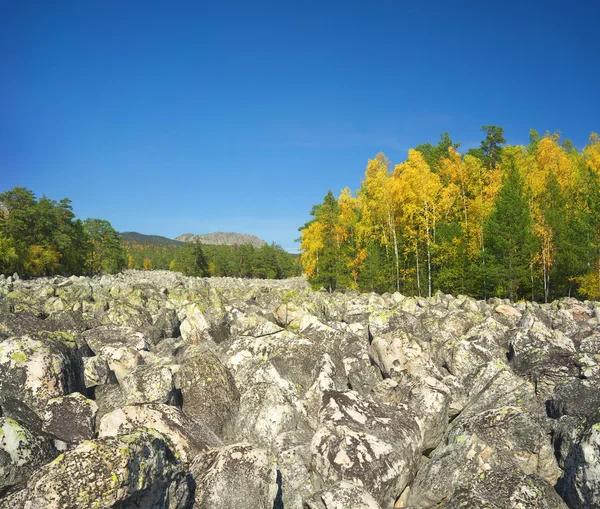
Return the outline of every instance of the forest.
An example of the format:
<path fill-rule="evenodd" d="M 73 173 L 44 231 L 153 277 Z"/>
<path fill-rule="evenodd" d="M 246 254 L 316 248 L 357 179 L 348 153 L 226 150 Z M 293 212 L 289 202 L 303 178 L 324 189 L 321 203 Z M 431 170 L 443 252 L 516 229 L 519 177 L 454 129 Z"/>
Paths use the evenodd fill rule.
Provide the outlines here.
<path fill-rule="evenodd" d="M 300 275 L 302 271 L 299 258 L 287 252 L 280 246 L 276 244 L 266 244 L 258 249 L 250 244 L 234 245 L 209 245 L 190 242 L 182 246 L 175 244 L 160 245 L 143 243 L 127 240 L 122 240 L 127 253 L 127 267 L 134 269 L 155 269 L 174 270 L 188 275 L 201 276 L 281 279 Z"/>
<path fill-rule="evenodd" d="M 101 219 L 77 219 L 72 209 L 71 201 L 66 198 L 57 202 L 44 196 L 38 199 L 33 192 L 25 188 L 16 187 L 0 194 L 0 274 L 17 273 L 21 276 L 82 275 L 108 274 L 115 273 L 127 268 L 148 270 L 157 269 L 173 270 L 192 276 L 219 276 L 268 278 L 277 279 L 292 277 L 301 273 L 299 259 L 288 253 L 275 243 L 256 248 L 251 245 L 217 246 L 192 243 L 150 244 L 124 240 L 108 221 Z"/>
<path fill-rule="evenodd" d="M 369 161 L 359 190 L 343 189 L 337 199 L 329 190 L 322 203 L 312 207 L 312 219 L 300 228 L 302 265 L 312 285 L 330 290 L 346 288 L 384 293 L 398 291 L 408 295 L 430 296 L 437 291 L 483 298 L 494 296 L 548 302 L 563 295 L 600 300 L 600 137 L 593 132 L 586 146 L 579 152 L 568 139 L 561 142 L 560 133 L 540 135 L 532 129 L 528 146 L 513 146 L 506 144 L 503 127 L 483 125 L 484 138 L 479 147 L 462 154 L 446 132 L 437 145 L 426 143 L 409 150 L 408 159 L 394 167 L 382 152 Z"/>

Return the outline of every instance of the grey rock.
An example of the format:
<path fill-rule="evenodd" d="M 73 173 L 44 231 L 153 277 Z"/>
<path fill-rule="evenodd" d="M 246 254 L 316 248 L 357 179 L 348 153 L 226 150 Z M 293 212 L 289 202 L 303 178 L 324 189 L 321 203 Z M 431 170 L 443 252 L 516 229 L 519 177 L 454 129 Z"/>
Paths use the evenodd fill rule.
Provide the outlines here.
<path fill-rule="evenodd" d="M 596 423 L 588 428 L 578 442 L 572 444 L 564 463 L 564 476 L 558 488 L 559 492 L 571 509 L 588 509 L 600 507 L 600 423 Z"/>
<path fill-rule="evenodd" d="M 174 406 L 161 404 L 149 404 L 145 405 L 131 405 L 113 411 L 103 416 L 98 427 L 99 437 L 114 436 L 130 433 L 140 427 L 152 428 L 163 434 L 168 441 L 172 449 L 176 450 L 183 462 L 190 462 L 198 455 L 205 452 L 214 447 L 219 447 L 223 445 L 221 441 L 210 429 L 187 416 Z"/>
<path fill-rule="evenodd" d="M 278 490 L 276 465 L 264 450 L 257 449 L 246 443 L 242 443 L 224 447 L 197 457 L 191 466 L 191 470 L 196 484 L 195 501 L 194 509 L 229 509 L 234 507 L 241 509 L 273 509 Z"/>
<path fill-rule="evenodd" d="M 0 344 L 0 404 L 5 415 L 20 420 L 36 429 L 35 416 L 43 420 L 46 404 L 50 399 L 68 394 L 75 391 L 85 392 L 83 381 L 83 364 L 76 345 L 68 335 L 62 336 L 58 333 L 58 338 L 49 338 L 45 340 L 35 339 L 29 336 L 8 339 Z"/>
<path fill-rule="evenodd" d="M 97 404 L 79 393 L 72 393 L 72 394 L 52 399 L 47 402 L 44 415 L 43 431 L 62 441 L 71 445 L 74 445 L 86 440 L 94 439 L 95 431 L 96 416 L 98 409 Z"/>
<path fill-rule="evenodd" d="M 267 243 L 265 241 L 253 235 L 230 232 L 216 232 L 197 235 L 189 233 L 183 234 L 174 239 L 181 242 L 200 242 L 201 244 L 218 245 L 240 245 L 249 244 L 258 249 Z"/>
<path fill-rule="evenodd" d="M 380 404 L 360 398 L 358 394 L 353 392 L 345 392 L 327 391 L 324 396 L 322 409 L 319 414 L 320 425 L 313 437 L 311 445 L 312 467 L 324 485 L 344 480 L 350 480 L 361 485 L 384 508 L 391 508 L 400 494 L 413 479 L 418 469 L 422 445 L 422 431 L 413 412 L 404 405 Z"/>
<path fill-rule="evenodd" d="M 144 366 L 139 367 L 121 380 L 121 389 L 124 393 L 129 403 L 163 403 L 176 406 L 181 406 L 181 399 L 175 384 L 175 377 L 172 370 L 179 368 L 176 366 Z"/>
<path fill-rule="evenodd" d="M 468 490 L 463 489 L 456 492 L 450 499 L 438 507 L 445 509 L 469 509 L 473 508 L 506 509 L 567 509 L 566 505 L 554 490 L 552 486 L 535 475 L 523 476 L 521 472 L 507 469 L 498 471 L 493 471 L 483 476 L 475 486 Z"/>
<path fill-rule="evenodd" d="M 13 419 L 0 417 L 0 492 L 23 483 L 40 467 L 51 460 L 58 454 L 52 446 L 50 441 L 46 438 L 28 430 Z"/>
<path fill-rule="evenodd" d="M 217 435 L 221 436 L 227 432 L 226 427 L 231 426 L 239 407 L 239 394 L 232 375 L 214 353 L 192 348 L 187 351 L 176 376 L 176 383 L 181 392 L 183 400 L 183 411 L 195 419 L 209 426 Z"/>
<path fill-rule="evenodd" d="M 305 506 L 309 509 L 381 509 L 381 507 L 373 497 L 363 489 L 355 484 L 345 481 L 340 481 L 327 489 L 317 493 L 305 501 Z"/>
<path fill-rule="evenodd" d="M 105 358 L 97 356 L 83 358 L 84 368 L 84 376 L 86 389 L 100 385 L 117 384 L 117 379 L 115 373 L 111 370 L 107 360 Z"/>
<path fill-rule="evenodd" d="M 39 469 L 29 478 L 26 488 L 0 501 L 0 508 L 20 509 L 31 508 L 62 509 L 68 507 L 145 507 L 160 508 L 175 507 L 186 508 L 191 506 L 190 482 L 176 454 L 169 448 L 168 443 L 158 432 L 141 429 L 131 434 L 114 437 L 106 437 L 82 443 L 73 450 L 65 452 L 50 463 Z"/>

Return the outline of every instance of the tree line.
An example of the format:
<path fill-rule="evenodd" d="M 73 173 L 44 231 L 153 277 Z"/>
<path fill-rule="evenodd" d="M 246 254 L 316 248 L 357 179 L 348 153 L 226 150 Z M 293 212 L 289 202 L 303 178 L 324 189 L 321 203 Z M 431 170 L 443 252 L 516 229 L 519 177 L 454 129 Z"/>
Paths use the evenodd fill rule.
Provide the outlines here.
<path fill-rule="evenodd" d="M 192 276 L 235 277 L 250 278 L 281 279 L 300 275 L 302 271 L 298 258 L 285 251 L 282 247 L 274 243 L 257 248 L 250 244 L 234 245 L 207 245 L 194 242 L 190 242 L 182 246 L 173 244 L 169 245 L 145 244 L 132 241 L 123 241 L 127 251 L 128 268 L 137 269 L 154 269 L 173 270 Z"/>
<path fill-rule="evenodd" d="M 25 188 L 17 187 L 0 194 L 0 273 L 9 274 L 16 272 L 21 275 L 29 276 L 47 276 L 57 274 L 87 274 L 114 273 L 126 266 L 126 256 L 119 235 L 107 220 L 91 218 L 84 221 L 76 218 L 69 199 L 65 198 L 57 202 L 44 196 L 37 199 L 33 192 Z"/>
<path fill-rule="evenodd" d="M 0 274 L 17 273 L 22 276 L 81 275 L 110 274 L 127 268 L 148 270 L 157 269 L 173 270 L 192 276 L 222 276 L 268 278 L 283 278 L 299 275 L 301 271 L 299 260 L 276 244 L 255 248 L 251 245 L 229 246 L 213 246 L 191 243 L 183 245 L 142 244 L 137 242 L 124 241 L 108 221 L 96 218 L 83 220 L 76 218 L 68 197 L 57 202 L 44 196 L 38 199 L 31 190 L 20 187 L 0 193 Z"/>
<path fill-rule="evenodd" d="M 507 146 L 502 127 L 483 126 L 485 137 L 479 147 L 462 154 L 446 132 L 436 146 L 428 143 L 410 149 L 406 161 L 393 166 L 381 152 L 368 162 L 360 189 L 354 194 L 346 187 L 337 198 L 329 191 L 321 204 L 315 205 L 311 212 L 312 219 L 300 228 L 303 268 L 313 286 L 331 290 L 343 288 L 382 292 L 399 291 L 408 295 L 430 296 L 436 291 L 485 298 L 492 296 L 547 301 L 567 295 L 600 300 L 600 137 L 592 132 L 588 144 L 579 152 L 568 139 L 561 142 L 559 133 L 540 135 L 532 129 L 528 146 Z"/>

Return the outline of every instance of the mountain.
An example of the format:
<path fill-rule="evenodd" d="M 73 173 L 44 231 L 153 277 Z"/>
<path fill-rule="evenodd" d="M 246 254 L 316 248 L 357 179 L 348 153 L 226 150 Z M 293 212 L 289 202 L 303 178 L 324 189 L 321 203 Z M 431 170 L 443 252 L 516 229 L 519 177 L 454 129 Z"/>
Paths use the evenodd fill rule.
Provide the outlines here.
<path fill-rule="evenodd" d="M 237 245 L 250 244 L 256 248 L 259 248 L 268 243 L 263 240 L 253 235 L 230 232 L 216 232 L 200 235 L 196 235 L 189 233 L 183 234 L 175 238 L 178 241 L 184 242 L 197 241 L 202 244 L 223 245 Z"/>
<path fill-rule="evenodd" d="M 183 241 L 176 240 L 161 236 L 155 235 L 149 235 L 143 234 L 136 232 L 121 232 L 120 235 L 123 240 L 135 242 L 142 244 L 167 245 L 181 245 L 185 242 Z"/>

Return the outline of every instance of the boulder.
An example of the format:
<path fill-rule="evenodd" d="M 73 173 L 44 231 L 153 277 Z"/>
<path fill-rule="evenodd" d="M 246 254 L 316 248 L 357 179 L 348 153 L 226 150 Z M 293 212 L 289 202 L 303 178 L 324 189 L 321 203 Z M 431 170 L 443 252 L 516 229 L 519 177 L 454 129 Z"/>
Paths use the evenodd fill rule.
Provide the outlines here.
<path fill-rule="evenodd" d="M 521 472 L 509 469 L 497 471 L 493 471 L 482 476 L 478 483 L 470 489 L 460 489 L 451 498 L 440 505 L 439 509 L 470 509 L 474 508 L 489 509 L 567 509 L 567 505 L 560 498 L 552 486 L 540 478 L 534 475 L 523 476 Z"/>
<path fill-rule="evenodd" d="M 64 344 L 54 339 L 44 341 L 27 336 L 19 338 L 10 338 L 0 344 L 0 406 L 5 416 L 13 417 L 36 429 L 38 424 L 37 418 L 43 419 L 48 400 L 77 391 L 85 392 L 83 381 L 83 364 L 75 343 L 65 339 Z"/>
<path fill-rule="evenodd" d="M 163 404 L 149 404 L 145 405 L 132 405 L 121 408 L 104 415 L 100 421 L 98 428 L 99 437 L 115 436 L 129 433 L 142 426 L 154 429 L 161 433 L 168 441 L 171 448 L 177 452 L 183 462 L 190 462 L 198 455 L 209 450 L 209 448 L 223 446 L 222 442 L 210 429 L 187 416 L 175 407 Z"/>
<path fill-rule="evenodd" d="M 105 358 L 97 356 L 83 358 L 85 387 L 90 388 L 100 385 L 113 384 L 117 384 L 117 379 L 114 372 L 110 368 L 108 362 Z"/>
<path fill-rule="evenodd" d="M 422 446 L 422 431 L 415 415 L 407 406 L 399 404 L 381 404 L 363 399 L 355 392 L 326 391 L 319 417 L 320 425 L 313 437 L 311 445 L 312 469 L 319 476 L 321 485 L 327 485 L 343 480 L 347 480 L 360 485 L 384 508 L 390 508 L 405 488 L 413 479 L 418 469 Z"/>
<path fill-rule="evenodd" d="M 247 441 L 269 450 L 278 436 L 282 433 L 297 429 L 302 418 L 298 405 L 300 397 L 296 388 L 291 382 L 281 377 L 277 371 L 270 363 L 258 361 L 258 365 L 252 365 L 243 373 L 238 373 L 242 390 L 240 401 L 234 428 L 230 433 L 231 439 Z"/>
<path fill-rule="evenodd" d="M 14 420 L 6 417 L 0 417 L 0 493 L 4 492 L 10 488 L 25 483 L 30 475 L 43 465 L 50 461 L 58 454 L 48 439 L 33 432 L 24 427 Z"/>
<path fill-rule="evenodd" d="M 437 507 L 443 501 L 452 497 L 455 492 L 464 489 L 468 490 L 492 469 L 499 469 L 509 464 L 502 454 L 481 440 L 475 435 L 459 436 L 436 449 L 429 460 L 420 468 L 408 492 L 404 494 L 404 504 L 399 507 L 410 507 L 426 509 Z"/>
<path fill-rule="evenodd" d="M 197 343 L 206 338 L 209 337 L 210 324 L 204 313 L 205 307 L 198 303 L 190 304 L 184 308 L 179 313 L 179 319 L 181 320 L 180 329 L 181 334 L 185 341 L 193 343 Z"/>
<path fill-rule="evenodd" d="M 79 393 L 73 393 L 69 395 L 51 399 L 47 402 L 44 416 L 43 431 L 68 444 L 73 445 L 77 444 L 83 441 L 93 439 L 95 434 L 96 414 L 98 410 L 97 404 Z"/>
<path fill-rule="evenodd" d="M 373 497 L 358 485 L 345 481 L 340 481 L 330 487 L 315 494 L 304 502 L 307 509 L 381 509 L 381 507 Z"/>
<path fill-rule="evenodd" d="M 193 485 L 188 478 L 176 453 L 170 449 L 167 440 L 156 431 L 141 429 L 133 433 L 83 442 L 74 449 L 63 453 L 52 462 L 40 468 L 29 478 L 26 488 L 0 501 L 0 508 L 21 509 L 32 508 L 61 509 L 69 507 L 95 507 L 100 508 L 123 507 L 191 507 L 193 494 L 191 490 Z"/>
<path fill-rule="evenodd" d="M 580 440 L 572 444 L 564 463 L 564 476 L 558 487 L 558 491 L 567 503 L 570 509 L 584 509 L 600 507 L 600 421 L 584 431 Z"/>
<path fill-rule="evenodd" d="M 273 509 L 278 490 L 276 465 L 264 450 L 257 449 L 245 442 L 224 447 L 199 456 L 194 461 L 190 467 L 196 484 L 195 501 L 194 509 L 228 509 L 232 508 L 241 509 Z"/>
<path fill-rule="evenodd" d="M 537 417 L 517 406 L 504 406 L 485 411 L 471 417 L 464 418 L 460 416 L 453 422 L 453 426 L 448 435 L 448 440 L 456 440 L 460 437 L 475 435 L 489 446 L 500 453 L 526 474 L 536 474 L 547 481 L 552 485 L 556 485 L 560 472 L 556 460 L 549 432 L 545 432 L 544 428 Z"/>
<path fill-rule="evenodd" d="M 177 406 L 181 406 L 181 398 L 175 386 L 175 377 L 171 368 L 166 366 L 146 366 L 142 365 L 128 375 L 122 378 L 120 385 L 126 399 L 130 403 L 163 403 Z"/>
<path fill-rule="evenodd" d="M 142 333 L 133 328 L 129 327 L 113 325 L 104 325 L 85 331 L 83 334 L 85 340 L 93 352 L 97 354 L 103 347 L 110 346 L 127 346 L 135 350 L 148 350 L 150 343 L 147 337 Z"/>
<path fill-rule="evenodd" d="M 101 346 L 96 352 L 98 357 L 106 360 L 111 370 L 119 381 L 137 369 L 138 365 L 143 364 L 143 358 L 140 352 L 136 349 L 126 345 L 122 346 L 116 344 Z"/>
<path fill-rule="evenodd" d="M 181 390 L 183 410 L 186 414 L 210 427 L 217 435 L 222 436 L 227 431 L 225 428 L 232 425 L 239 408 L 239 394 L 232 375 L 214 353 L 192 348 L 187 351 L 176 376 L 176 385 Z"/>

